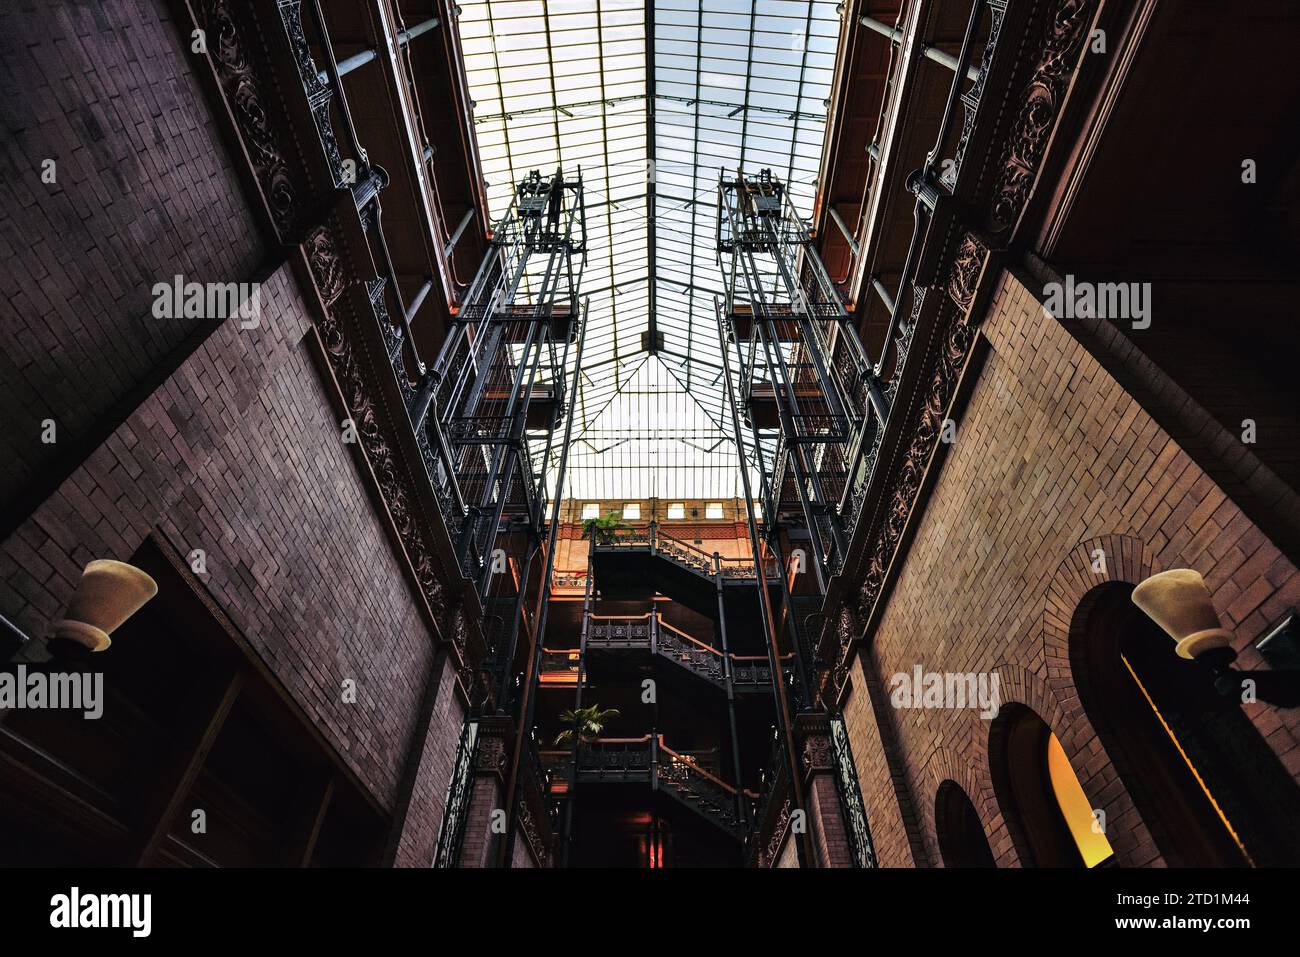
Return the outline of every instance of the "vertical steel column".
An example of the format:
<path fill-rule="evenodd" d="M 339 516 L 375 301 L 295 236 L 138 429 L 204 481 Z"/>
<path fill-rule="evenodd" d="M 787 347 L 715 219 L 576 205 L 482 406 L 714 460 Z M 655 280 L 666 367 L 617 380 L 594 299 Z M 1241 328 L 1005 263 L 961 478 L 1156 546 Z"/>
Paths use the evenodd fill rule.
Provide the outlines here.
<path fill-rule="evenodd" d="M 594 531 L 588 548 L 587 581 L 584 590 L 583 614 L 580 635 L 577 683 L 575 691 L 575 713 L 583 707 L 583 686 L 585 681 L 587 652 L 592 603 L 594 596 L 594 553 L 595 535 Z M 569 789 L 566 795 L 564 824 L 562 834 L 562 862 L 566 867 L 569 863 L 573 838 L 572 831 L 577 786 L 579 733 L 576 729 L 572 744 Z"/>
<path fill-rule="evenodd" d="M 529 673 L 525 682 L 525 701 L 514 755 L 512 756 L 509 786 L 507 790 L 507 832 L 498 861 L 499 866 L 508 866 L 512 854 L 517 824 L 518 791 L 521 779 L 519 771 L 525 735 L 532 725 L 536 709 L 536 686 L 541 662 L 542 648 L 549 612 L 551 585 L 564 484 L 567 476 L 568 456 L 571 447 L 573 423 L 576 416 L 576 395 L 581 376 L 582 362 L 587 326 L 588 301 L 584 300 L 583 304 L 580 330 L 563 443 L 560 450 L 560 459 L 545 558 L 535 645 Z"/>
<path fill-rule="evenodd" d="M 738 728 L 736 717 L 734 677 L 734 663 L 731 656 L 727 637 L 724 590 L 720 554 L 716 550 L 713 554 L 715 583 L 718 611 L 719 632 L 724 668 L 725 685 L 732 749 L 736 812 L 738 820 L 744 822 L 749 816 L 744 804 L 744 792 L 739 751 Z M 762 588 L 761 568 L 755 569 Z"/>
<path fill-rule="evenodd" d="M 780 653 L 774 614 L 767 588 L 762 545 L 757 530 L 749 474 L 745 464 L 745 446 L 728 354 L 725 348 L 721 351 L 734 435 L 741 465 L 742 487 L 745 495 L 747 526 L 756 569 L 756 579 L 768 645 L 768 650 L 774 694 L 778 703 L 778 712 L 787 755 L 787 765 L 793 806 L 806 812 L 802 782 L 795 754 L 793 720 L 780 665 Z M 802 866 L 811 866 L 816 859 L 811 834 L 805 829 L 796 844 Z M 725 341 L 721 306 L 715 297 L 715 315 L 720 341 Z"/>

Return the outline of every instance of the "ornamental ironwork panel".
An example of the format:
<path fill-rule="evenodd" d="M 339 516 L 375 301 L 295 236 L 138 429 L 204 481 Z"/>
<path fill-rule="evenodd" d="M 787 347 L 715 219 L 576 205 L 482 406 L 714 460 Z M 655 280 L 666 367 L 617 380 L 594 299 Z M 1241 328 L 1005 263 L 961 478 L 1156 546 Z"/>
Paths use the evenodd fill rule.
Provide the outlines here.
<path fill-rule="evenodd" d="M 842 717 L 832 717 L 830 721 L 832 747 L 835 765 L 835 781 L 854 868 L 875 868 L 877 864 L 864 805 L 854 764 L 847 732 Z"/>
<path fill-rule="evenodd" d="M 475 777 L 479 725 L 477 719 L 468 719 L 463 724 L 444 807 L 444 812 L 433 864 L 437 868 L 452 868 L 457 865 L 470 809 Z"/>

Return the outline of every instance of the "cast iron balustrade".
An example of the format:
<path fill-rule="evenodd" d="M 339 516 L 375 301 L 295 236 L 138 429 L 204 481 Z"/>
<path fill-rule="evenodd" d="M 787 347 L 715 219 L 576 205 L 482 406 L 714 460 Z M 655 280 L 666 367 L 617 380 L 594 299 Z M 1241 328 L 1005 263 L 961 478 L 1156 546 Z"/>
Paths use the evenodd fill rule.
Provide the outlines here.
<path fill-rule="evenodd" d="M 779 850 L 790 815 L 789 799 L 790 791 L 789 764 L 783 735 L 775 732 L 748 830 L 744 838 L 747 863 L 752 866 L 767 867 L 773 863 L 773 857 Z"/>
<path fill-rule="evenodd" d="M 675 751 L 664 744 L 662 734 L 657 739 L 655 770 L 655 786 L 738 838 L 742 837 L 746 828 L 745 809 L 754 796 L 748 792 L 737 793 L 737 789 L 702 767 L 695 756 Z"/>
<path fill-rule="evenodd" d="M 530 738 L 524 744 L 521 760 L 521 779 L 519 823 L 521 830 L 528 841 L 535 857 L 545 867 L 552 861 L 557 830 L 556 810 L 550 798 L 552 773 L 544 764 L 536 741 Z"/>
<path fill-rule="evenodd" d="M 596 552 L 626 549 L 641 549 L 672 562 L 684 569 L 713 581 L 715 572 L 715 556 L 666 534 L 653 521 L 643 528 L 609 530 L 594 542 Z M 739 558 L 719 556 L 721 576 L 729 580 L 753 580 L 756 576 L 755 562 L 750 558 Z M 770 580 L 779 579 L 780 571 L 777 561 L 769 557 L 764 562 L 766 577 Z"/>
<path fill-rule="evenodd" d="M 381 192 L 388 183 L 388 174 L 373 164 L 360 142 L 341 78 L 344 71 L 335 59 L 332 44 L 319 2 L 303 3 L 294 0 L 282 0 L 278 4 L 279 17 L 294 58 L 322 154 L 337 188 L 352 190 L 360 223 L 377 249 L 384 274 L 368 285 L 371 303 L 400 391 L 409 404 L 414 398 L 411 382 L 425 370 L 410 335 L 410 322 L 428 290 L 423 290 L 409 310 L 403 300 L 382 227 Z M 457 470 L 449 447 L 439 434 L 432 437 L 422 428 L 413 428 L 430 484 L 446 527 L 453 540 L 460 534 L 467 507 L 456 480 Z M 325 69 L 320 68 L 313 53 L 313 45 L 325 62 Z M 335 132 L 335 121 L 341 122 L 345 134 L 341 139 Z M 397 321 L 392 320 L 389 305 L 395 306 Z"/>
<path fill-rule="evenodd" d="M 771 666 L 767 656 L 740 656 L 723 652 L 663 620 L 658 611 L 636 616 L 608 616 L 588 615 L 587 652 L 618 651 L 646 651 L 658 656 L 723 689 L 727 683 L 727 660 L 731 663 L 731 682 L 738 692 L 768 692 L 771 688 Z M 540 679 L 542 684 L 575 685 L 579 671 L 579 649 L 544 649 Z M 788 653 L 782 657 L 782 670 L 788 682 L 794 677 L 793 654 Z"/>
<path fill-rule="evenodd" d="M 652 642 L 652 633 L 656 626 L 657 615 L 647 614 L 632 617 L 588 615 L 587 649 L 619 650 L 624 649 L 650 649 Z"/>
<path fill-rule="evenodd" d="M 740 791 L 720 778 L 706 766 L 716 759 L 716 750 L 698 754 L 673 750 L 665 744 L 662 735 L 647 735 L 637 738 L 603 738 L 578 749 L 576 771 L 572 751 L 551 749 L 541 752 L 541 764 L 550 772 L 550 781 L 582 784 L 617 783 L 646 783 L 668 795 L 737 838 L 743 837 L 750 808 L 757 797 L 752 791 Z"/>
<path fill-rule="evenodd" d="M 918 315 L 922 309 L 926 288 L 916 284 L 918 264 L 925 258 L 924 241 L 935 218 L 936 206 L 957 194 L 962 167 L 978 114 L 990 66 L 996 50 L 1008 0 L 974 0 L 959 56 L 955 59 L 952 79 L 936 141 L 922 166 L 907 178 L 906 189 L 915 195 L 913 234 L 895 294 L 891 296 L 877 277 L 872 277 L 871 287 L 888 311 L 889 323 L 881 353 L 873 368 L 876 375 L 884 375 L 893 352 L 893 371 L 884 390 L 891 409 L 907 362 Z M 856 531 L 856 524 L 873 477 L 886 424 L 883 420 L 859 441 L 849 468 L 851 480 L 839 504 L 839 513 L 851 533 Z M 986 6 L 991 20 L 987 43 L 978 67 L 966 66 Z M 955 108 L 959 102 L 965 112 L 960 135 L 953 158 L 941 155 L 955 119 Z M 843 349 L 837 363 L 845 366 L 854 360 L 850 352 Z M 904 309 L 910 300 L 910 313 L 904 316 Z M 918 50 L 934 50 L 920 44 Z"/>
<path fill-rule="evenodd" d="M 657 650 L 660 655 L 712 683 L 720 687 L 726 687 L 726 671 L 723 652 L 690 636 L 659 618 L 656 613 Z"/>
<path fill-rule="evenodd" d="M 732 681 L 738 690 L 756 689 L 766 691 L 771 689 L 771 666 L 768 656 L 737 656 L 733 654 L 731 658 L 732 662 Z M 783 671 L 787 678 L 794 672 L 791 665 L 786 663 L 793 661 L 793 654 L 786 654 L 783 658 Z"/>

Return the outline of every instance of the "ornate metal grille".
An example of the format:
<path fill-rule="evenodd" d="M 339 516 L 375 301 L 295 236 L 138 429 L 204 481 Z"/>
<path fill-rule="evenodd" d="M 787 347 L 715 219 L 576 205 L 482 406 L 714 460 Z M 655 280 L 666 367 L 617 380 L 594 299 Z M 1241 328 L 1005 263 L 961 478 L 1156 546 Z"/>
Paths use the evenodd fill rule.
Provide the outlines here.
<path fill-rule="evenodd" d="M 830 721 L 831 735 L 835 764 L 835 779 L 853 861 L 855 867 L 872 868 L 877 866 L 867 818 L 845 726 L 842 717 L 832 717 Z"/>
<path fill-rule="evenodd" d="M 469 813 L 475 777 L 475 766 L 479 727 L 477 719 L 467 719 L 463 725 L 444 808 L 443 818 L 433 864 L 437 868 L 454 868 L 457 864 Z"/>

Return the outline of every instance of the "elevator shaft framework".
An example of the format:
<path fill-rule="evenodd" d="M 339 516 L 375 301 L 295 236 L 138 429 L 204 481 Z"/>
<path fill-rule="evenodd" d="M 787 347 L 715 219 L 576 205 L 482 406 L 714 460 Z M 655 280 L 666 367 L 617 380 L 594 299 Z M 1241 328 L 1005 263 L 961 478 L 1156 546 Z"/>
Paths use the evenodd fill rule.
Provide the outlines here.
<path fill-rule="evenodd" d="M 512 204 L 494 227 L 489 248 L 432 366 L 422 379 L 412 405 L 412 421 L 442 453 L 443 473 L 435 477 L 453 503 L 453 532 L 463 573 L 477 582 L 480 594 L 486 598 L 493 575 L 501 571 L 496 538 L 506 529 L 522 530 L 533 543 L 540 540 L 547 471 L 555 454 L 553 438 L 565 415 L 569 357 L 578 329 L 580 284 L 586 249 L 584 193 L 581 172 L 569 178 L 559 169 L 548 177 L 535 170 L 517 184 Z"/>
<path fill-rule="evenodd" d="M 812 237 L 780 180 L 765 169 L 755 176 L 720 174 L 718 186 L 717 250 L 725 287 L 719 310 L 725 348 L 734 349 L 738 399 L 751 434 L 766 524 L 800 528 L 812 545 L 812 567 L 821 593 L 843 560 L 848 547 L 844 507 L 853 472 L 861 467 L 862 453 L 889 412 L 885 395 L 855 326 L 813 246 Z"/>

